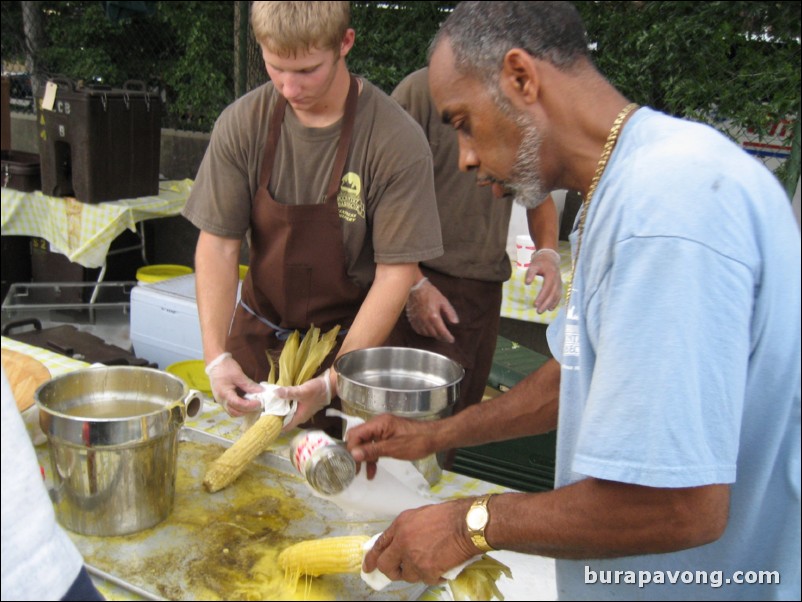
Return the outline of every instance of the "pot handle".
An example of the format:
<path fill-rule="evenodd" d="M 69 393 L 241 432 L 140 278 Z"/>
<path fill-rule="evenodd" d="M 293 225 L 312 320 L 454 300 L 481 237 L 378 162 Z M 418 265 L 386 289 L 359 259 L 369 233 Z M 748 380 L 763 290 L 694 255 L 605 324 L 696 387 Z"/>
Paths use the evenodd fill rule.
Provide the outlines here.
<path fill-rule="evenodd" d="M 171 419 L 177 427 L 181 427 L 188 417 L 193 417 L 199 414 L 203 405 L 203 395 L 199 390 L 190 389 L 184 398 L 175 402 L 170 408 Z"/>
<path fill-rule="evenodd" d="M 194 417 L 200 413 L 203 407 L 203 394 L 199 391 L 194 389 L 190 389 L 187 395 L 184 399 L 183 402 L 186 409 L 186 416 L 190 417 Z"/>

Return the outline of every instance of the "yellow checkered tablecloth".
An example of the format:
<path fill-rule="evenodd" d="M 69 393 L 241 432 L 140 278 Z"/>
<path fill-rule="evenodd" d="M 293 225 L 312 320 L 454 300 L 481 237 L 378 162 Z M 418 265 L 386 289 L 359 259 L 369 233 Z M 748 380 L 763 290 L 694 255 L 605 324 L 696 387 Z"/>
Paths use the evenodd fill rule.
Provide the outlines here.
<path fill-rule="evenodd" d="M 517 268 L 513 260 L 512 275 L 503 285 L 503 297 L 500 313 L 501 317 L 545 324 L 549 324 L 556 316 L 558 312 L 563 306 L 571 279 L 571 257 L 570 244 L 566 241 L 559 241 L 559 252 L 562 260 L 560 265 L 563 284 L 563 293 L 559 305 L 553 310 L 538 314 L 533 304 L 542 286 L 542 278 L 537 276 L 530 286 L 525 283 L 526 270 L 522 268 Z"/>
<path fill-rule="evenodd" d="M 444 471 L 441 480 L 430 490 L 434 497 L 444 500 L 451 498 L 481 495 L 487 493 L 500 493 L 511 490 L 504 487 L 448 471 Z M 196 417 L 187 419 L 186 426 L 204 431 L 211 434 L 234 440 L 240 436 L 240 420 L 229 417 L 221 408 L 212 401 L 207 400 L 202 411 Z M 1 337 L 2 349 L 8 349 L 26 354 L 43 363 L 54 377 L 76 370 L 88 367 L 87 363 L 64 356 L 39 347 L 26 344 L 7 337 Z M 100 591 L 110 600 L 141 600 L 146 598 L 106 579 L 93 574 L 92 578 Z M 443 586 L 434 586 L 427 589 L 419 600 L 439 600 L 448 599 Z M 281 455 L 288 455 L 290 442 L 294 433 L 282 435 L 273 447 L 272 452 Z"/>
<path fill-rule="evenodd" d="M 112 242 L 126 229 L 136 232 L 136 223 L 144 220 L 177 215 L 186 204 L 193 180 L 188 180 L 160 182 L 158 195 L 133 199 L 125 199 L 94 204 L 84 203 L 70 197 L 49 197 L 39 191 L 25 192 L 9 188 L 2 187 L 2 235 L 24 235 L 45 238 L 50 244 L 52 249 L 66 255 L 69 260 L 88 268 L 102 267 Z"/>

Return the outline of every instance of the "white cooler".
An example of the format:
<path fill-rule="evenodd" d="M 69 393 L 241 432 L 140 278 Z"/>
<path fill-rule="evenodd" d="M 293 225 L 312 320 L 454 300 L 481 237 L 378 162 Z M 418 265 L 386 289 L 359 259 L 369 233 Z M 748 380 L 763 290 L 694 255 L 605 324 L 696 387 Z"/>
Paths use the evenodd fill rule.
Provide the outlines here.
<path fill-rule="evenodd" d="M 201 334 L 195 291 L 195 273 L 147 284 L 139 284 L 131 290 L 130 336 L 135 355 L 158 364 L 159 369 L 164 369 L 171 364 L 186 360 L 203 359 L 203 352 Z"/>

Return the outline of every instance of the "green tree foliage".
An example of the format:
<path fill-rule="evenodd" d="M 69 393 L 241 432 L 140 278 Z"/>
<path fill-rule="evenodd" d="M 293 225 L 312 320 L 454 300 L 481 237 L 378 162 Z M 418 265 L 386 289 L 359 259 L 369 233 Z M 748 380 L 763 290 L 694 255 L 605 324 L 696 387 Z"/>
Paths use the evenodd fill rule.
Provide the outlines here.
<path fill-rule="evenodd" d="M 352 2 L 352 25 L 356 31 L 356 43 L 347 59 L 351 71 L 365 77 L 388 93 L 408 74 L 426 65 L 428 46 L 447 14 L 459 2 L 428 2 L 411 1 L 394 3 L 378 2 Z"/>
<path fill-rule="evenodd" d="M 771 124 L 798 113 L 800 100 L 800 2 L 595 1 L 575 3 L 584 18 L 598 68 L 631 99 L 675 115 L 709 119 L 724 119 L 764 134 Z M 86 81 L 98 79 L 117 88 L 129 79 L 144 80 L 166 99 L 165 126 L 209 131 L 218 113 L 234 99 L 236 19 L 233 2 L 79 2 L 29 2 L 40 10 L 46 39 L 37 51 L 37 69 Z M 457 2 L 353 2 L 353 25 L 357 32 L 356 43 L 349 57 L 349 67 L 388 92 L 409 73 L 425 65 L 428 46 L 442 20 Z M 7 35 L 10 26 L 18 33 L 22 25 L 20 2 L 3 2 L 3 59 L 24 64 L 24 43 Z M 110 5 L 147 5 L 148 11 L 110 19 Z M 263 81 L 263 68 L 257 56 L 255 68 Z"/>
<path fill-rule="evenodd" d="M 148 11 L 126 13 L 121 18 L 118 11 L 110 11 L 110 2 L 82 2 L 41 2 L 35 4 L 40 8 L 45 36 L 44 43 L 37 50 L 37 66 L 47 76 L 62 75 L 79 82 L 119 87 L 129 80 L 143 81 L 151 90 L 158 91 L 166 102 L 164 125 L 197 130 L 209 130 L 221 109 L 233 100 L 233 2 L 187 2 L 115 3 L 148 5 Z"/>
<path fill-rule="evenodd" d="M 621 2 L 576 2 L 585 22 L 597 66 L 618 88 L 635 101 L 678 116 L 729 119 L 764 134 L 770 125 L 798 112 L 800 83 L 800 2 L 693 2 L 677 1 Z"/>

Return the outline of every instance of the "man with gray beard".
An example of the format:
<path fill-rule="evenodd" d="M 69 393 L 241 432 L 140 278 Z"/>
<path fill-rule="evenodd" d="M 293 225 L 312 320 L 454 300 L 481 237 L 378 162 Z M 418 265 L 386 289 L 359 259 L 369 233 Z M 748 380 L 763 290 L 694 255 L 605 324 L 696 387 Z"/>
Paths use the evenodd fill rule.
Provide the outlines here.
<path fill-rule="evenodd" d="M 400 514 L 363 560 L 366 572 L 377 568 L 390 578 L 435 583 L 448 570 L 483 552 L 500 549 L 555 557 L 559 599 L 689 599 L 800 600 L 800 234 L 785 191 L 769 171 L 723 135 L 705 125 L 675 118 L 630 102 L 596 70 L 589 55 L 583 24 L 572 4 L 565 2 L 462 2 L 447 19 L 432 46 L 429 83 L 438 112 L 460 135 L 460 166 L 514 189 L 545 190 L 565 188 L 581 191 L 584 201 L 572 236 L 573 274 L 564 309 L 548 329 L 552 359 L 506 394 L 438 422 L 412 422 L 385 415 L 349 431 L 348 448 L 371 474 L 380 455 L 413 460 L 439 450 L 543 433 L 558 427 L 555 490 L 543 493 L 510 493 L 444 502 Z"/>

